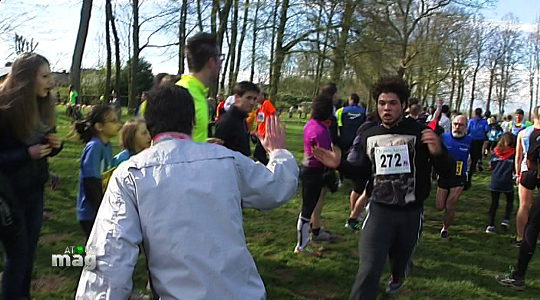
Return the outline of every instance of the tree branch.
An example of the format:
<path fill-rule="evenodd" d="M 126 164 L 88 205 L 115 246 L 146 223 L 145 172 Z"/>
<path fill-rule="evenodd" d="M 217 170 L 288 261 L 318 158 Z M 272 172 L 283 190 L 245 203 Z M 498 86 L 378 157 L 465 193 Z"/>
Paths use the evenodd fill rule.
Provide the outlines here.
<path fill-rule="evenodd" d="M 171 10 L 167 12 L 160 14 L 152 16 L 144 20 L 139 23 L 139 27 L 141 27 L 144 23 L 153 19 L 159 18 L 170 15 L 175 14 L 177 14 L 178 10 L 178 9 L 174 10 Z"/>
<path fill-rule="evenodd" d="M 172 43 L 164 45 L 155 45 L 145 44 L 144 47 L 147 48 L 161 48 L 174 46 L 178 46 L 179 44 L 179 42 L 175 42 L 177 43 Z"/>
<path fill-rule="evenodd" d="M 158 32 L 164 28 L 171 25 L 168 23 L 164 23 L 166 24 L 163 24 L 155 30 L 147 37 L 147 41 L 143 46 L 139 48 L 139 52 L 140 52 L 145 48 L 149 46 L 149 42 L 151 37 Z M 177 44 L 178 46 L 178 43 Z"/>
<path fill-rule="evenodd" d="M 283 50 L 288 51 L 294 47 L 295 45 L 304 40 L 310 35 L 317 32 L 325 30 L 329 30 L 334 28 L 338 25 L 332 25 L 334 26 L 330 26 L 323 28 L 319 28 L 311 30 L 308 31 L 300 35 L 300 36 L 293 40 L 289 42 L 281 48 L 283 48 Z"/>
<path fill-rule="evenodd" d="M 386 10 L 385 16 L 388 23 L 391 27 L 398 35 L 400 40 L 403 40 L 403 37 L 401 32 L 400 31 L 391 20 L 390 17 L 390 15 L 389 6 L 385 6 L 385 12 Z"/>

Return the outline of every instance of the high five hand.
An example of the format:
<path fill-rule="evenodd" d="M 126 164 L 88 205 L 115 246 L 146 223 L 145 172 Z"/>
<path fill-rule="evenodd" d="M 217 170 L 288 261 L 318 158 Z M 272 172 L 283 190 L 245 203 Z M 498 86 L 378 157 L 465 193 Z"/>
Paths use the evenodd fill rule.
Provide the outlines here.
<path fill-rule="evenodd" d="M 285 149 L 285 125 L 280 123 L 279 118 L 275 117 L 276 116 L 272 116 L 267 118 L 266 125 L 266 134 L 263 140 L 259 135 L 262 145 L 269 153 L 275 150 L 281 149 Z"/>
<path fill-rule="evenodd" d="M 312 152 L 316 159 L 320 161 L 321 163 L 330 168 L 335 169 L 340 165 L 341 160 L 341 156 L 340 152 L 336 151 L 336 150 L 333 144 L 332 145 L 332 150 L 327 150 L 323 148 L 316 146 L 312 148 Z"/>

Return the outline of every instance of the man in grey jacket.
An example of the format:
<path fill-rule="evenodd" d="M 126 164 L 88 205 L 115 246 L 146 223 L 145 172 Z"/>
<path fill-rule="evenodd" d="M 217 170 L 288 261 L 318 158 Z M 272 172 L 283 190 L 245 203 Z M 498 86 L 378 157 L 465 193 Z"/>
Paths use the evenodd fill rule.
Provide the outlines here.
<path fill-rule="evenodd" d="M 188 91 L 180 86 L 163 86 L 157 92 L 154 100 L 148 103 L 146 121 L 155 144 L 121 165 L 113 174 L 103 200 L 86 248 L 93 249 L 96 261 L 95 268 L 83 270 L 75 299 L 127 299 L 132 289 L 132 276 L 139 252 L 138 244 L 143 243 L 154 288 L 161 299 L 264 299 L 266 295 L 265 288 L 247 247 L 243 229 L 242 208 L 269 210 L 285 203 L 296 193 L 298 172 L 297 161 L 285 148 L 285 131 L 277 118 L 271 118 L 267 124 L 267 134 L 262 144 L 270 154 L 270 161 L 267 167 L 240 154 L 215 144 L 195 143 L 190 140 L 194 117 L 193 101 Z"/>

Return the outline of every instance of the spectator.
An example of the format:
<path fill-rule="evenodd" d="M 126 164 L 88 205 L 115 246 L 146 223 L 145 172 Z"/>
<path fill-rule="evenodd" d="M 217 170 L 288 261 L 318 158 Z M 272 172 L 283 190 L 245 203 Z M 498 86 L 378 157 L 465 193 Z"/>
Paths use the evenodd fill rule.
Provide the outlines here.
<path fill-rule="evenodd" d="M 132 278 L 139 251 L 139 244 L 143 243 L 155 289 L 160 299 L 264 299 L 266 295 L 265 288 L 247 247 L 243 227 L 242 210 L 250 208 L 268 210 L 286 203 L 296 193 L 298 170 L 296 159 L 285 149 L 285 135 L 277 118 L 269 117 L 266 124 L 268 132 L 261 144 L 271 153 L 268 168 L 240 154 L 220 146 L 208 143 L 193 143 L 190 137 L 195 119 L 194 102 L 188 90 L 177 86 L 164 86 L 159 88 L 147 109 L 147 121 L 154 145 L 123 164 L 114 172 L 106 192 L 87 246 L 96 250 L 96 269 L 83 269 L 76 294 L 76 299 L 127 299 L 132 289 Z"/>
<path fill-rule="evenodd" d="M 19 234 L 13 243 L 4 243 L 5 264 L 2 279 L 2 292 L 4 299 L 31 299 L 30 288 L 34 257 L 43 220 L 44 185 L 49 179 L 48 163 L 47 158 L 58 154 L 62 148 L 62 144 L 55 131 L 56 122 L 54 101 L 51 93 L 54 83 L 49 63 L 45 57 L 34 53 L 25 53 L 20 55 L 12 65 L 11 73 L 7 77 L 0 90 L 0 172 L 8 178 L 7 183 L 13 191 L 14 197 L 18 204 L 18 208 L 13 212 L 20 224 Z"/>

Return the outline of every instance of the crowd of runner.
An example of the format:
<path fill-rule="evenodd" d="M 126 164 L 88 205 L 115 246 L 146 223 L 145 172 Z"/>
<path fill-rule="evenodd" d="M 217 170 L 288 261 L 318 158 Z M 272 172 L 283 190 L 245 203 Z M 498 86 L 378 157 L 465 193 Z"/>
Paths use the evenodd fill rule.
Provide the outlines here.
<path fill-rule="evenodd" d="M 460 196 L 473 185 L 475 172 L 491 171 L 490 192 L 492 200 L 485 230 L 488 235 L 497 232 L 496 214 L 501 193 L 506 196 L 506 209 L 498 230 L 509 231 L 514 199 L 514 186 L 518 185 L 519 207 L 516 217 L 516 236 L 511 243 L 520 248 L 515 271 L 495 277 L 499 283 L 520 290 L 525 288 L 525 274 L 540 232 L 540 196 L 534 197 L 534 190 L 539 184 L 537 165 L 540 154 L 540 107 L 533 109 L 532 123 L 527 121 L 521 108 L 501 120 L 477 107 L 472 117 L 451 110 L 439 99 L 437 107 L 422 107 L 402 77 L 382 75 L 370 90 L 377 107 L 369 113 L 357 93 L 351 94 L 345 106 L 339 105 L 337 85 L 329 82 L 313 100 L 310 117 L 303 130 L 304 156 L 300 166 L 285 146 L 285 127 L 280 123 L 276 109 L 258 85 L 247 81 L 237 82 L 228 98 L 219 93 L 216 100 L 207 98 L 207 90 L 218 77 L 223 58 L 212 35 L 200 32 L 187 40 L 186 51 L 189 73 L 178 77 L 159 73 L 151 90 L 144 92 L 135 117 L 122 125 L 118 95 L 113 91 L 110 105 L 95 105 L 85 117 L 79 106 L 78 93 L 71 87 L 66 112 L 74 129 L 62 139 L 57 136 L 52 77 L 48 61 L 39 54 L 21 54 L 0 86 L 0 216 L 5 258 L 2 288 L 4 299 L 30 299 L 30 283 L 34 256 L 43 220 L 44 185 L 52 178 L 54 185 L 58 183 L 58 177 L 49 173 L 47 158 L 62 153 L 63 141 L 76 137 L 84 143 L 80 161 L 79 182 L 76 204 L 77 218 L 87 240 L 87 249 L 95 249 L 96 267 L 82 269 L 76 299 L 127 299 L 132 291 L 132 275 L 140 248 L 147 258 L 149 286 L 155 299 L 258 299 L 266 298 L 265 288 L 246 245 L 243 229 L 242 208 L 270 210 L 293 198 L 300 180 L 302 204 L 296 224 L 297 242 L 292 250 L 298 255 L 320 257 L 321 253 L 309 246 L 310 241 L 334 242 L 338 237 L 322 227 L 320 222 L 326 193 L 338 191 L 346 177 L 351 180 L 350 215 L 344 216 L 345 226 L 361 233 L 359 240 L 360 265 L 349 299 L 376 299 L 382 270 L 389 259 L 391 275 L 386 281 L 388 295 L 399 291 L 411 273 L 412 259 L 423 229 L 424 202 L 429 196 L 432 184 L 436 182 L 436 210 L 444 211 L 439 239 L 448 241 Z M 123 150 L 114 156 L 111 142 L 119 133 Z"/>

